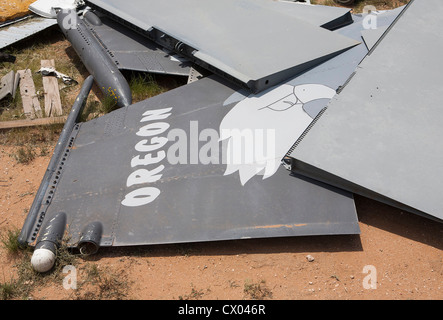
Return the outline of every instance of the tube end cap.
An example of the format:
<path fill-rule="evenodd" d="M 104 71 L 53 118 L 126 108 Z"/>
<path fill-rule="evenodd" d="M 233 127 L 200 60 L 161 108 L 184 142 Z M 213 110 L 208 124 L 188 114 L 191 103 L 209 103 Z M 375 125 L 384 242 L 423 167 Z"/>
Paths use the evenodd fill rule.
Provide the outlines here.
<path fill-rule="evenodd" d="M 36 249 L 33 254 L 31 260 L 32 267 L 33 267 L 35 271 L 42 273 L 49 271 L 54 265 L 56 257 L 54 253 L 47 249 L 42 249 Z"/>

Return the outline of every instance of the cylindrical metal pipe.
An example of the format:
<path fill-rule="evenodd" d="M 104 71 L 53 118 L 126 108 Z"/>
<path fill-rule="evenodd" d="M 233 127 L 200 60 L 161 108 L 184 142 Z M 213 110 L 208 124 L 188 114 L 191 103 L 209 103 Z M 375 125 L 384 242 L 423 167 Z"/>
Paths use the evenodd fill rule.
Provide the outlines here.
<path fill-rule="evenodd" d="M 19 243 L 24 246 L 27 244 L 29 236 L 33 233 L 34 225 L 43 202 L 43 199 L 52 179 L 53 174 L 55 173 L 61 156 L 65 150 L 68 144 L 68 140 L 73 130 L 75 125 L 79 120 L 79 118 L 84 107 L 88 96 L 93 84 L 93 77 L 89 76 L 84 82 L 80 91 L 72 107 L 59 138 L 48 166 L 39 188 L 32 204 L 29 212 L 25 221 L 18 239 Z"/>
<path fill-rule="evenodd" d="M 66 214 L 63 212 L 58 213 L 52 218 L 46 222 L 39 235 L 31 261 L 33 268 L 38 272 L 47 272 L 53 267 L 57 253 L 57 248 L 59 247 L 62 240 L 66 225 Z"/>
<path fill-rule="evenodd" d="M 79 241 L 78 246 L 80 253 L 86 255 L 95 254 L 98 250 L 100 246 L 100 241 L 102 236 L 103 230 L 103 225 L 99 222 L 94 222 L 89 224 L 83 229 L 82 234 Z"/>
<path fill-rule="evenodd" d="M 96 82 L 105 96 L 112 97 L 116 100 L 117 106 L 122 107 L 129 106 L 132 102 L 132 94 L 128 83 L 116 65 L 111 59 L 108 54 L 85 24 L 77 15 L 76 11 L 65 11 L 63 10 L 58 13 L 57 18 L 58 24 L 89 72 L 93 75 Z"/>

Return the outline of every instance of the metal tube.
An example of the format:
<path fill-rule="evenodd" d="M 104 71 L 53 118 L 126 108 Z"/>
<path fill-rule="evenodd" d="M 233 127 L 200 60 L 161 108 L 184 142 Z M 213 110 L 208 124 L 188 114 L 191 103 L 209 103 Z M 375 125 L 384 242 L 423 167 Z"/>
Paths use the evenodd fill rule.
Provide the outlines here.
<path fill-rule="evenodd" d="M 39 272 L 46 272 L 50 270 L 54 265 L 57 254 L 57 248 L 59 247 L 62 240 L 66 225 L 66 213 L 60 212 L 51 219 L 47 221 L 38 238 L 36 246 L 33 255 L 31 259 L 31 263 L 34 269 Z"/>
<path fill-rule="evenodd" d="M 20 234 L 18 240 L 21 245 L 26 245 L 30 236 L 33 232 L 34 225 L 43 202 L 43 199 L 47 190 L 53 175 L 58 167 L 58 163 L 68 143 L 69 136 L 70 136 L 75 125 L 78 121 L 82 111 L 86 103 L 86 100 L 93 84 L 93 77 L 89 76 L 84 82 L 79 94 L 76 99 L 69 114 L 54 150 L 52 157 L 46 171 L 31 207 L 23 226 Z"/>
<path fill-rule="evenodd" d="M 125 107 L 132 104 L 132 94 L 128 83 L 118 68 L 115 62 L 111 60 L 108 52 L 101 45 L 82 20 L 77 15 L 76 11 L 60 11 L 57 16 L 58 23 L 62 31 L 70 42 L 86 68 L 93 76 L 100 89 L 105 96 L 114 98 L 118 107 Z"/>

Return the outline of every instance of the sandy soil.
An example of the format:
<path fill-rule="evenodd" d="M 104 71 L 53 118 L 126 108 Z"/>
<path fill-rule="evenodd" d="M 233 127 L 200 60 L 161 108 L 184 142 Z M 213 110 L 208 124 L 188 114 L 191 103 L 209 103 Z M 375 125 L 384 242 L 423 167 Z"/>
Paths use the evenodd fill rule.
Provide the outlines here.
<path fill-rule="evenodd" d="M 101 274 L 101 278 L 113 279 L 115 284 L 106 286 L 97 279 L 76 289 L 65 289 L 62 280 L 50 281 L 33 288 L 27 298 L 52 300 L 85 298 L 164 299 L 247 299 L 259 298 L 279 300 L 312 299 L 332 300 L 343 299 L 359 299 L 372 300 L 395 299 L 438 300 L 443 299 L 443 236 L 443 225 L 356 195 L 356 205 L 362 235 L 352 236 L 328 236 L 229 241 L 130 248 L 102 248 L 96 255 L 85 258 L 79 257 L 76 262 L 78 284 L 85 283 L 91 276 L 91 270 Z M 19 147 L 12 144 L 2 144 L 0 148 L 0 234 L 4 235 L 7 231 L 21 228 L 50 159 L 51 151 L 45 156 L 39 156 L 27 165 L 18 163 L 11 155 L 16 154 Z M 4 247 L 0 245 L 0 283 L 5 283 L 18 278 L 18 258 L 10 255 Z M 309 254 L 313 261 L 306 259 Z M 118 291 L 112 296 L 112 290 Z M 261 286 L 253 289 L 253 285 Z"/>

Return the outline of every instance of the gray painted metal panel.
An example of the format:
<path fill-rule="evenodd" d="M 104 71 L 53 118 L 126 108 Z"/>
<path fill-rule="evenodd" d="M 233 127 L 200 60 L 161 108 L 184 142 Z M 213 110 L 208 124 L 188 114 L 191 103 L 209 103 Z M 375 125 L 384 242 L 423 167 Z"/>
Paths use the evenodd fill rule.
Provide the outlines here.
<path fill-rule="evenodd" d="M 295 86 L 307 84 L 321 84 L 339 92 L 347 81 L 353 74 L 360 63 L 369 52 L 365 44 L 360 42 L 360 44 L 306 72 L 298 76 L 292 78 L 280 85 L 273 87 L 277 88 L 283 84 Z M 333 32 L 341 34 L 352 39 L 361 40 L 361 33 L 365 30 L 363 22 L 364 16 L 360 15 L 352 15 L 354 23 L 345 27 L 339 29 Z M 303 105 L 304 111 L 310 115 L 313 120 L 325 106 L 326 107 L 330 100 L 331 99 L 316 99 Z M 384 14 L 383 19 L 379 19 L 378 24 L 380 28 L 388 28 L 402 10 L 397 10 L 388 11 Z M 245 98 L 245 95 L 251 98 L 262 95 L 257 95 L 244 93 L 244 95 L 237 93 L 229 99 L 238 101 Z M 297 140 L 299 136 L 293 135 L 293 141 Z M 272 88 L 264 92 L 265 93 L 270 92 Z"/>
<path fill-rule="evenodd" d="M 333 30 L 348 24 L 352 23 L 352 18 L 349 8 L 325 6 L 323 5 L 313 5 L 304 3 L 283 1 L 263 0 L 255 0 L 267 9 L 274 10 L 280 13 L 283 13 L 302 20 L 313 25 L 320 26 L 329 30 Z"/>
<path fill-rule="evenodd" d="M 54 173 L 53 183 L 45 195 L 46 200 L 35 223 L 36 231 L 41 219 L 46 220 L 56 216 L 58 212 L 66 212 L 71 245 L 75 246 L 80 240 L 83 229 L 98 221 L 103 228 L 100 246 L 118 246 L 237 239 L 245 238 L 360 233 L 352 195 L 341 190 L 307 179 L 293 175 L 282 164 L 273 175 L 265 179 L 259 173 L 242 185 L 238 173 L 226 174 L 227 165 L 222 162 L 221 156 L 226 150 L 226 143 L 218 140 L 219 127 L 226 116 L 238 104 L 225 102 L 238 90 L 218 78 L 211 76 L 155 97 L 115 111 L 102 117 L 78 125 L 69 139 L 70 146 L 59 161 L 59 171 Z M 170 156 L 181 154 L 172 148 L 180 139 L 180 133 L 185 133 L 187 145 L 183 162 L 173 165 Z M 209 143 L 220 151 L 211 153 L 210 159 L 220 162 L 203 164 L 201 156 L 207 153 Z M 150 170 L 152 180 L 145 175 L 139 169 Z M 37 236 L 36 232 L 27 239 L 32 244 Z M 148 116 L 158 109 L 164 110 L 156 116 Z M 163 137 L 169 137 L 166 144 L 161 143 Z M 143 165 L 137 165 L 136 161 L 148 161 Z M 217 135 L 203 137 L 204 132 Z M 152 136 L 143 137 L 144 133 Z"/>
<path fill-rule="evenodd" d="M 402 6 L 392 10 L 378 11 L 362 15 L 363 20 L 367 18 L 366 27 L 362 32 L 362 37 L 368 49 L 371 50 L 387 30 L 393 19 L 401 13 L 406 6 Z"/>
<path fill-rule="evenodd" d="M 331 184 L 352 187 L 357 192 L 394 205 L 408 207 L 411 211 L 424 214 L 443 220 L 443 203 L 440 198 L 443 188 L 443 150 L 441 140 L 443 135 L 441 123 L 443 112 L 441 101 L 443 94 L 443 79 L 441 75 L 442 66 L 443 38 L 439 26 L 443 12 L 443 2 L 436 0 L 412 1 L 398 20 L 359 67 L 356 74 L 342 92 L 333 99 L 325 112 L 291 154 L 295 161 L 294 171 L 309 175 L 314 174 Z"/>
<path fill-rule="evenodd" d="M 73 105 L 54 149 L 53 154 L 47 168 L 35 197 L 29 212 L 26 218 L 20 234 L 18 238 L 19 243 L 23 245 L 27 243 L 28 239 L 35 238 L 39 229 L 41 228 L 43 223 L 46 224 L 50 219 L 44 219 L 44 207 L 48 205 L 53 194 L 58 179 L 64 162 L 63 158 L 67 156 L 70 147 L 72 147 L 73 140 L 72 135 L 78 128 L 76 124 L 86 103 L 87 98 L 93 84 L 93 77 L 89 76 L 84 82 L 80 91 Z"/>
<path fill-rule="evenodd" d="M 363 30 L 362 33 L 362 37 L 366 46 L 367 46 L 368 50 L 371 50 L 382 36 L 387 31 L 388 27 L 378 27 L 377 29 L 371 30 L 373 29 Z"/>
<path fill-rule="evenodd" d="M 44 18 L 37 17 L 31 18 L 18 22 L 0 29 L 0 49 L 4 48 L 15 43 L 19 41 L 27 38 L 52 26 L 57 24 L 57 21 L 54 19 L 46 19 Z"/>
<path fill-rule="evenodd" d="M 119 69 L 132 70 L 154 73 L 188 76 L 190 71 L 191 63 L 183 59 L 179 59 L 173 54 L 163 49 L 152 41 L 123 26 L 120 24 L 102 15 L 100 18 L 102 24 L 98 25 L 89 24 L 86 18 L 84 20 L 95 36 L 104 47 Z"/>
<path fill-rule="evenodd" d="M 0 101 L 4 98 L 9 95 L 13 98 L 15 98 L 15 95 L 19 81 L 20 77 L 12 70 L 0 79 Z"/>
<path fill-rule="evenodd" d="M 134 0 L 124 2 L 115 0 L 93 0 L 86 2 L 96 9 L 100 9 L 116 19 L 120 19 L 166 48 L 178 52 L 198 64 L 255 92 L 259 92 L 301 73 L 358 44 L 359 42 L 310 24 L 293 16 L 268 9 L 259 2 L 251 0 L 236 1 L 232 0 L 223 1 L 211 0 L 206 1 L 190 0 L 186 1 L 176 0 L 167 2 Z"/>

